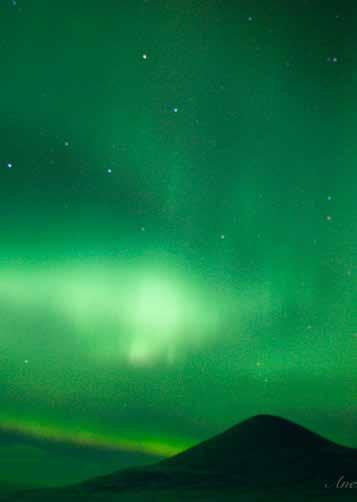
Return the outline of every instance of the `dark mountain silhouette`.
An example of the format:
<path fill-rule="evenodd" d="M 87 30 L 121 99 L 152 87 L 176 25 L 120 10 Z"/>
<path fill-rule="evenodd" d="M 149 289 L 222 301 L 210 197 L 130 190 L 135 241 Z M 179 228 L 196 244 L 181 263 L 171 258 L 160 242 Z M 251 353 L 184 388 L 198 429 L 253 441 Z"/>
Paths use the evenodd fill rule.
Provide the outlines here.
<path fill-rule="evenodd" d="M 329 485 L 336 481 L 341 473 L 353 480 L 357 477 L 357 450 L 338 445 L 288 420 L 268 415 L 260 415 L 249 419 L 202 443 L 151 467 L 138 470 L 132 469 L 94 480 L 89 482 L 92 486 L 122 487 L 137 483 L 140 487 L 150 481 L 156 485 L 169 486 L 172 481 L 181 485 L 203 485 L 209 480 L 210 485 L 269 485 L 299 483 L 314 485 Z"/>
<path fill-rule="evenodd" d="M 270 462 L 277 461 L 292 451 L 301 450 L 311 454 L 325 448 L 337 446 L 311 431 L 282 418 L 268 415 L 260 415 L 247 420 L 200 444 L 161 463 L 163 465 L 170 465 L 175 466 L 184 465 L 193 468 L 199 468 L 222 471 L 226 473 L 237 474 L 237 463 L 242 460 L 246 463 L 251 457 L 255 462 L 268 460 Z"/>
<path fill-rule="evenodd" d="M 272 500 L 284 494 L 290 496 L 283 500 L 319 500 L 323 496 L 330 496 L 329 500 L 353 497 L 357 492 L 350 489 L 338 490 L 335 486 L 342 475 L 344 480 L 357 481 L 357 450 L 338 445 L 296 424 L 282 418 L 266 415 L 260 415 L 247 420 L 208 440 L 175 456 L 147 467 L 126 469 L 109 475 L 93 479 L 61 492 L 37 492 L 37 498 L 30 498 L 30 492 L 17 500 L 80 500 L 83 496 L 87 501 L 91 496 L 111 500 L 117 495 L 121 500 L 138 500 L 130 497 L 137 492 L 141 494 L 141 500 L 176 500 L 172 494 L 195 494 L 196 500 L 231 500 L 228 496 L 240 496 L 239 500 L 254 500 L 251 495 L 258 493 L 267 497 L 261 500 Z M 265 495 L 273 493 L 271 499 Z M 199 493 L 205 494 L 201 499 Z"/>

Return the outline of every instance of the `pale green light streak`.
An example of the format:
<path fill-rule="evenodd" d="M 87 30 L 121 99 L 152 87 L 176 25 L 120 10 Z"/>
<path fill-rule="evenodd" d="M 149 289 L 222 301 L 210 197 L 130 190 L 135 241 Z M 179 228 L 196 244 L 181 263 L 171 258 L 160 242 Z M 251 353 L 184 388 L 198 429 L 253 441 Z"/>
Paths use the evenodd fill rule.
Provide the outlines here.
<path fill-rule="evenodd" d="M 73 330 L 73 335 L 86 341 L 81 346 L 95 359 L 115 362 L 123 358 L 132 365 L 150 364 L 159 361 L 170 363 L 186 351 L 197 349 L 233 327 L 243 337 L 247 323 L 259 312 L 261 316 L 269 317 L 273 309 L 280 308 L 280 304 L 268 289 L 242 285 L 241 290 L 232 292 L 214 290 L 201 280 L 193 279 L 193 274 L 186 273 L 174 266 L 155 268 L 150 262 L 130 267 L 108 261 L 100 264 L 88 262 L 77 265 L 61 263 L 51 267 L 43 265 L 31 266 L 16 269 L 4 268 L 0 275 L 0 300 L 4 305 L 20 312 L 22 318 L 26 318 L 26 313 L 41 312 L 66 319 Z M 12 334 L 1 329 L 0 335 L 4 341 Z"/>
<path fill-rule="evenodd" d="M 132 452 L 139 452 L 157 456 L 170 456 L 182 451 L 192 445 L 193 441 L 177 440 L 173 439 L 167 441 L 151 437 L 141 437 L 137 433 L 134 440 L 128 435 L 122 436 L 90 430 L 79 425 L 73 430 L 69 427 L 47 423 L 37 419 L 12 417 L 14 416 L 0 414 L 0 430 L 11 433 L 21 434 L 38 439 L 44 439 L 55 442 L 112 450 L 116 450 Z"/>

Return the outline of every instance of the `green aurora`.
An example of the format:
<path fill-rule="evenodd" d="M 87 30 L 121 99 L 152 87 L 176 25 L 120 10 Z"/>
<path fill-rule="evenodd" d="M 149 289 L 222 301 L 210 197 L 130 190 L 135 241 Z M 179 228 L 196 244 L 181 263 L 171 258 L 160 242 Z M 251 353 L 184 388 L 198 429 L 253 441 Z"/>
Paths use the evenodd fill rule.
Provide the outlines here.
<path fill-rule="evenodd" d="M 356 283 L 357 231 L 357 121 L 356 4 L 346 0 L 337 2 L 237 1 L 128 1 L 52 2 L 19 0 L 0 4 L 1 105 L 0 168 L 1 242 L 0 261 L 0 453 L 29 441 L 38 452 L 43 448 L 42 465 L 56 453 L 55 443 L 73 448 L 142 454 L 152 457 L 170 456 L 256 413 L 270 413 L 284 416 L 345 445 L 357 446 Z M 54 476 L 48 471 L 43 482 L 72 480 L 67 471 Z M 73 480 L 95 473 L 100 461 L 87 471 L 74 471 Z M 7 475 L 17 480 L 16 459 Z"/>

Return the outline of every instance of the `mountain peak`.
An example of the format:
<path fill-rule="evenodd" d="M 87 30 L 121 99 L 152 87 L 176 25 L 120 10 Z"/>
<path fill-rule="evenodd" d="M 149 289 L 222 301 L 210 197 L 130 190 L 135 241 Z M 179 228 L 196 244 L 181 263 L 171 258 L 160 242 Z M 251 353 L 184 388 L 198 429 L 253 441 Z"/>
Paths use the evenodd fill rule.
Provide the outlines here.
<path fill-rule="evenodd" d="M 312 484 L 310 486 L 321 487 L 337 481 L 339 473 L 343 472 L 346 477 L 353 479 L 357 457 L 357 451 L 337 445 L 303 427 L 283 418 L 271 415 L 256 415 L 232 427 L 224 432 L 173 457 L 144 468 L 131 469 L 90 481 L 85 485 L 96 490 L 121 490 L 158 487 L 164 488 L 188 486 L 197 487 L 257 486 L 257 484 L 269 486 Z"/>
<path fill-rule="evenodd" d="M 261 447 L 273 444 L 275 448 L 300 448 L 304 447 L 315 448 L 327 443 L 327 440 L 307 429 L 287 419 L 273 415 L 264 414 L 251 417 L 227 430 L 220 437 L 232 436 L 238 443 L 241 448 L 248 445 Z"/>
<path fill-rule="evenodd" d="M 236 469 L 236 464 L 249 463 L 249 459 L 258 458 L 264 463 L 275 459 L 279 459 L 288 454 L 301 452 L 312 453 L 333 445 L 333 443 L 313 432 L 284 418 L 266 414 L 254 416 L 232 427 L 220 434 L 188 450 L 160 463 L 162 464 L 176 466 L 184 465 L 196 468 L 207 468 L 227 470 Z"/>

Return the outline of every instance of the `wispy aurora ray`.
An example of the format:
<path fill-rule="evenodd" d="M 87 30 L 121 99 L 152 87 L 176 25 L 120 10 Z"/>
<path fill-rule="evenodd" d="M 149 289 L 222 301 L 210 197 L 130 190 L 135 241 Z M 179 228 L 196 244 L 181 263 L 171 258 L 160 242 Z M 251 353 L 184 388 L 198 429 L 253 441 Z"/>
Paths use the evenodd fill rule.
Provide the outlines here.
<path fill-rule="evenodd" d="M 163 362 L 170 363 L 188 350 L 195 350 L 212 341 L 233 321 L 235 326 L 252 316 L 258 308 L 262 314 L 273 306 L 265 291 L 253 291 L 247 288 L 242 295 L 238 292 L 216 291 L 178 268 L 157 269 L 148 263 L 134 268 L 107 262 L 100 265 L 88 262 L 77 266 L 64 264 L 48 267 L 39 265 L 13 269 L 4 268 L 1 272 L 0 287 L 0 301 L 8 311 L 22 318 L 42 313 L 54 318 L 65 320 L 75 339 L 83 340 L 79 345 L 89 356 L 99 360 L 125 361 L 132 365 L 142 365 Z M 3 343 L 10 343 L 15 331 L 20 329 L 15 322 L 1 325 L 1 336 Z M 47 338 L 62 335 L 51 333 Z"/>

